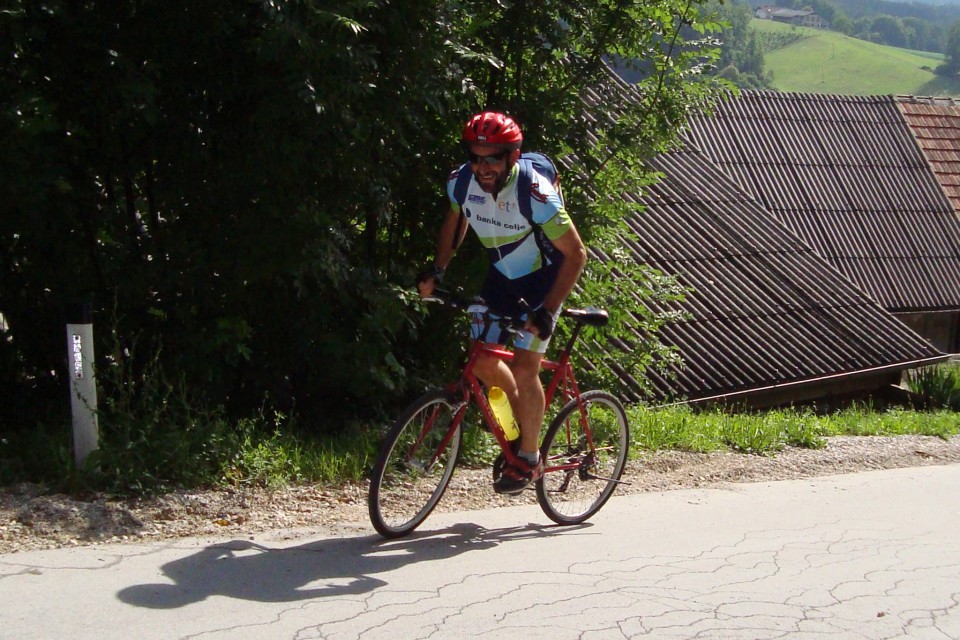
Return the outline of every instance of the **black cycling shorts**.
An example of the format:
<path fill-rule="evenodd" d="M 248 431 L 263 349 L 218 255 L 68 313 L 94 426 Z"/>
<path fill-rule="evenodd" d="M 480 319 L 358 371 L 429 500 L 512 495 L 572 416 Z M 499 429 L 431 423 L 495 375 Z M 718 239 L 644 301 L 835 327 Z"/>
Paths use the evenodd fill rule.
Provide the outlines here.
<path fill-rule="evenodd" d="M 559 270 L 559 263 L 554 263 L 526 276 L 511 280 L 491 265 L 487 272 L 480 294 L 492 312 L 504 316 L 519 317 L 523 311 L 519 301 L 524 300 L 531 309 L 535 309 L 542 305 L 548 293 L 556 280 Z"/>

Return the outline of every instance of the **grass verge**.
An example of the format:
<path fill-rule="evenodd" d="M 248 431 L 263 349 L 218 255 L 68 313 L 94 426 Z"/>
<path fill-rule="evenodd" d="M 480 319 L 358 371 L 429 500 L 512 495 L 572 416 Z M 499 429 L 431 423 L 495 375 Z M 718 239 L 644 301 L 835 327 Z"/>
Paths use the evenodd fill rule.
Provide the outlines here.
<path fill-rule="evenodd" d="M 950 410 L 916 410 L 901 408 L 878 409 L 867 405 L 857 405 L 826 415 L 818 415 L 810 409 L 781 409 L 751 413 L 729 413 L 718 411 L 695 412 L 687 407 L 651 408 L 634 408 L 629 411 L 634 449 L 655 451 L 669 449 L 703 452 L 726 450 L 762 455 L 772 455 L 788 446 L 820 448 L 826 444 L 826 437 L 844 435 L 872 436 L 907 435 L 925 435 L 947 438 L 960 433 L 960 414 Z"/>
<path fill-rule="evenodd" d="M 0 437 L 0 485 L 23 481 L 43 482 L 55 490 L 78 492 L 93 490 L 119 495 L 143 495 L 178 488 L 255 485 L 273 487 L 301 483 L 339 483 L 360 481 L 367 476 L 374 462 L 381 439 L 388 426 L 355 425 L 344 428 L 337 436 L 320 436 L 283 414 L 264 412 L 232 424 L 218 411 L 197 411 L 165 394 L 160 403 L 151 401 L 139 407 L 127 405 L 104 416 L 112 421 L 101 425 L 101 450 L 91 457 L 89 467 L 79 472 L 71 468 L 68 427 L 52 430 L 41 427 L 24 434 Z M 696 410 L 683 406 L 660 408 L 633 406 L 628 409 L 633 452 L 671 450 L 702 452 L 733 451 L 756 455 L 774 455 L 787 446 L 822 448 L 828 436 L 925 435 L 947 438 L 960 433 L 960 415 L 953 404 L 960 385 L 960 367 L 953 367 L 916 379 L 915 384 L 941 393 L 940 403 L 920 402 L 920 408 L 878 408 L 861 404 L 825 415 L 804 408 L 741 413 Z M 468 416 L 462 463 L 474 467 L 489 464 L 499 451 L 492 438 L 477 426 L 480 417 Z"/>

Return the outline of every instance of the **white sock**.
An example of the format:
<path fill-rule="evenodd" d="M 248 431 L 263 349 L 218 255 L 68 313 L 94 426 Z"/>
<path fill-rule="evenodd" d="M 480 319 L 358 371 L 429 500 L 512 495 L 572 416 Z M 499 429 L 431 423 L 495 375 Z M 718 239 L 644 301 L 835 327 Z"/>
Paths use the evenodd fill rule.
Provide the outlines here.
<path fill-rule="evenodd" d="M 518 456 L 522 458 L 532 466 L 534 466 L 538 463 L 539 459 L 539 452 L 535 451 L 531 453 L 526 452 L 522 451 L 518 451 Z"/>

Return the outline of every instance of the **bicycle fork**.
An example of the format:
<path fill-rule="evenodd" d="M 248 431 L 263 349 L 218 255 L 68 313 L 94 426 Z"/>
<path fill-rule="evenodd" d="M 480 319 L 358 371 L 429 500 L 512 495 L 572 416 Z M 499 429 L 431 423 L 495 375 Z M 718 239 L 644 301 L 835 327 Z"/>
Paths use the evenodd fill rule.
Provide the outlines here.
<path fill-rule="evenodd" d="M 423 444 L 427 434 L 433 430 L 437 418 L 443 407 L 438 405 L 425 422 L 416 441 L 410 446 L 405 457 L 407 465 L 422 473 L 429 473 L 437 463 L 442 452 L 445 451 L 456 429 L 462 420 L 467 407 L 466 402 L 461 402 L 455 409 L 450 425 L 442 440 L 433 452 L 431 458 L 427 464 L 423 463 L 417 454 Z"/>

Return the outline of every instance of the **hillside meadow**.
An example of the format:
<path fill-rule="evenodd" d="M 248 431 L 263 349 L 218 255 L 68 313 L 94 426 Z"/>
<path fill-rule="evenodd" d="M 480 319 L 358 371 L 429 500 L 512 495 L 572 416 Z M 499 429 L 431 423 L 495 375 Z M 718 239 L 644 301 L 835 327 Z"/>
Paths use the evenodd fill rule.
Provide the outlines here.
<path fill-rule="evenodd" d="M 792 26 L 767 20 L 753 19 L 750 24 L 764 39 L 766 69 L 772 73 L 774 86 L 777 91 L 831 94 L 858 95 L 881 95 L 960 96 L 960 81 L 936 76 L 932 70 L 944 60 L 941 54 L 900 49 L 859 40 L 833 31 Z"/>

